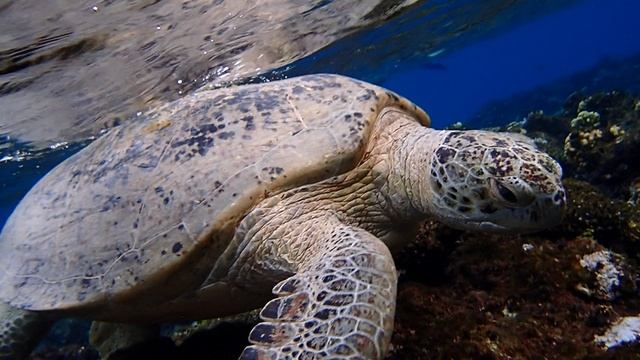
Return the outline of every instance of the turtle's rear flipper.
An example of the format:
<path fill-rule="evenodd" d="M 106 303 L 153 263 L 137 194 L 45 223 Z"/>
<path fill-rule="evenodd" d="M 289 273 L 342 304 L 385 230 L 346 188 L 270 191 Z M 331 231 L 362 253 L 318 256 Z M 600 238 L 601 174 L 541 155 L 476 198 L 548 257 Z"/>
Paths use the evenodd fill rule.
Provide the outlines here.
<path fill-rule="evenodd" d="M 53 323 L 53 319 L 48 316 L 34 312 L 14 308 L 0 301 L 0 360 L 13 360 L 22 359 L 27 356 Z"/>
<path fill-rule="evenodd" d="M 329 231 L 319 231 L 331 237 L 327 239 L 317 239 L 322 246 L 314 247 L 296 275 L 283 281 L 274 287 L 273 292 L 280 297 L 269 302 L 262 310 L 261 316 L 264 321 L 255 326 L 249 336 L 249 340 L 254 344 L 245 349 L 240 360 L 259 359 L 317 359 L 333 357 L 347 359 L 382 359 L 389 343 L 393 327 L 397 278 L 392 258 L 386 246 L 370 233 L 358 228 L 340 224 Z"/>

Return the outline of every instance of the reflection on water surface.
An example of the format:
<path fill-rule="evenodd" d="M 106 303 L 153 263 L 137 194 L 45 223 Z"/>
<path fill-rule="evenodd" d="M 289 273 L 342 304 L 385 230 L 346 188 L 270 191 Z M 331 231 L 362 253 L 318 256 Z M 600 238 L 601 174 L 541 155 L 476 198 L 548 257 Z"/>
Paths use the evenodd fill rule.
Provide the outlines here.
<path fill-rule="evenodd" d="M 238 1 L 210 0 L 170 1 L 166 0 L 122 1 L 105 0 L 77 1 L 0 0 L 0 133 L 11 134 L 36 147 L 45 147 L 60 141 L 75 141 L 98 133 L 101 129 L 115 125 L 160 102 L 174 99 L 205 84 L 214 86 L 225 82 L 252 77 L 289 64 L 349 35 L 358 34 L 354 39 L 325 54 L 310 70 L 347 71 L 356 68 L 383 72 L 384 65 L 420 55 L 441 52 L 441 47 L 460 41 L 462 35 L 474 30 L 491 28 L 496 22 L 508 20 L 518 10 L 530 7 L 538 10 L 570 1 L 516 1 L 494 0 L 487 1 L 361 0 L 270 0 Z"/>

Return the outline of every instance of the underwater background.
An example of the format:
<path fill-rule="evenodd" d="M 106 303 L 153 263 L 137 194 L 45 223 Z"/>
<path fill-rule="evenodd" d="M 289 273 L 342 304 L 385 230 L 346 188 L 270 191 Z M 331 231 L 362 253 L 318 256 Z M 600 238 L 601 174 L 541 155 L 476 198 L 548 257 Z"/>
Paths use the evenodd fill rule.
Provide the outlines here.
<path fill-rule="evenodd" d="M 628 0 L 489 1 L 296 1 L 278 9 L 283 28 L 241 19 L 261 9 L 243 9 L 239 1 L 233 4 L 235 27 L 225 17 L 205 28 L 180 13 L 203 8 L 163 1 L 142 1 L 133 9 L 111 1 L 42 4 L 36 1 L 0 2 L 0 227 L 29 188 L 53 167 L 99 136 L 104 130 L 135 118 L 138 112 L 205 87 L 266 81 L 313 73 L 339 73 L 382 85 L 416 102 L 432 116 L 434 128 L 483 128 L 524 133 L 563 164 L 569 209 L 562 225 L 538 234 L 511 237 L 465 233 L 428 221 L 415 241 L 395 258 L 401 273 L 395 331 L 389 359 L 478 358 L 490 359 L 535 358 L 638 358 L 640 329 L 639 273 L 640 217 L 637 208 L 640 179 L 640 31 L 638 24 L 640 2 Z M 236 318 L 166 326 L 163 337 L 121 353 L 115 358 L 201 358 L 234 359 L 246 344 L 246 336 L 257 319 L 254 314 Z M 57 325 L 31 359 L 94 359 L 97 355 L 86 346 L 88 323 L 68 320 Z M 378 4 L 351 23 L 322 21 L 372 2 Z M 287 38 L 290 29 L 309 25 L 318 24 L 312 37 Z M 207 2 L 211 13 L 226 2 Z M 114 23 L 122 23 L 126 31 L 110 32 Z M 254 50 L 271 54 L 267 63 Z M 103 16 L 98 24 L 91 16 Z"/>

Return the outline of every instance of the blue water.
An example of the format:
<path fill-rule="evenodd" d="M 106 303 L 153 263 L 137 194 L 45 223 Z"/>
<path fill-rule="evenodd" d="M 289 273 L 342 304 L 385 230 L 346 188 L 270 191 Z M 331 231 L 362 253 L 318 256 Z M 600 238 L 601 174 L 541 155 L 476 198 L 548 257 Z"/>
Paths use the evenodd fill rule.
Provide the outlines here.
<path fill-rule="evenodd" d="M 508 97 L 588 69 L 604 59 L 624 59 L 640 53 L 640 29 L 637 21 L 640 10 L 640 2 L 631 0 L 587 0 L 549 14 L 453 52 L 444 49 L 440 55 L 425 59 L 425 66 L 406 69 L 398 66 L 398 72 L 381 84 L 414 100 L 430 113 L 436 127 L 442 127 L 457 121 L 466 122 L 484 106 L 492 101 Z M 524 113 L 535 109 L 522 109 Z"/>

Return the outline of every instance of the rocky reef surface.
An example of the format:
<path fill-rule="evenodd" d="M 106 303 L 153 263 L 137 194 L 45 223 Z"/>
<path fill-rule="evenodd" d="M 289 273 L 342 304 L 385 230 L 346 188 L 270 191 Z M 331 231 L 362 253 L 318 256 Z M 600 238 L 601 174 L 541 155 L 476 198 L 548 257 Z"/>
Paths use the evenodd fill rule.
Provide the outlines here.
<path fill-rule="evenodd" d="M 436 223 L 425 222 L 416 240 L 395 257 L 400 277 L 395 328 L 388 360 L 413 359 L 615 359 L 638 358 L 640 329 L 639 265 L 640 259 L 640 214 L 637 207 L 640 188 L 640 167 L 636 164 L 640 150 L 640 99 L 621 92 L 607 92 L 588 96 L 572 95 L 560 111 L 552 115 L 538 111 L 530 113 L 523 121 L 505 126 L 499 130 L 526 133 L 563 164 L 568 198 L 567 212 L 561 225 L 537 234 L 513 236 L 461 232 Z M 248 332 L 258 319 L 250 314 L 241 318 L 198 322 L 165 328 L 165 336 L 115 354 L 114 359 L 156 358 L 161 359 L 235 359 L 245 345 Z M 30 359 L 93 359 L 98 355 L 64 329 L 79 327 L 65 323 L 58 326 L 47 343 L 42 344 Z M 62 337 L 67 342 L 54 342 Z"/>

